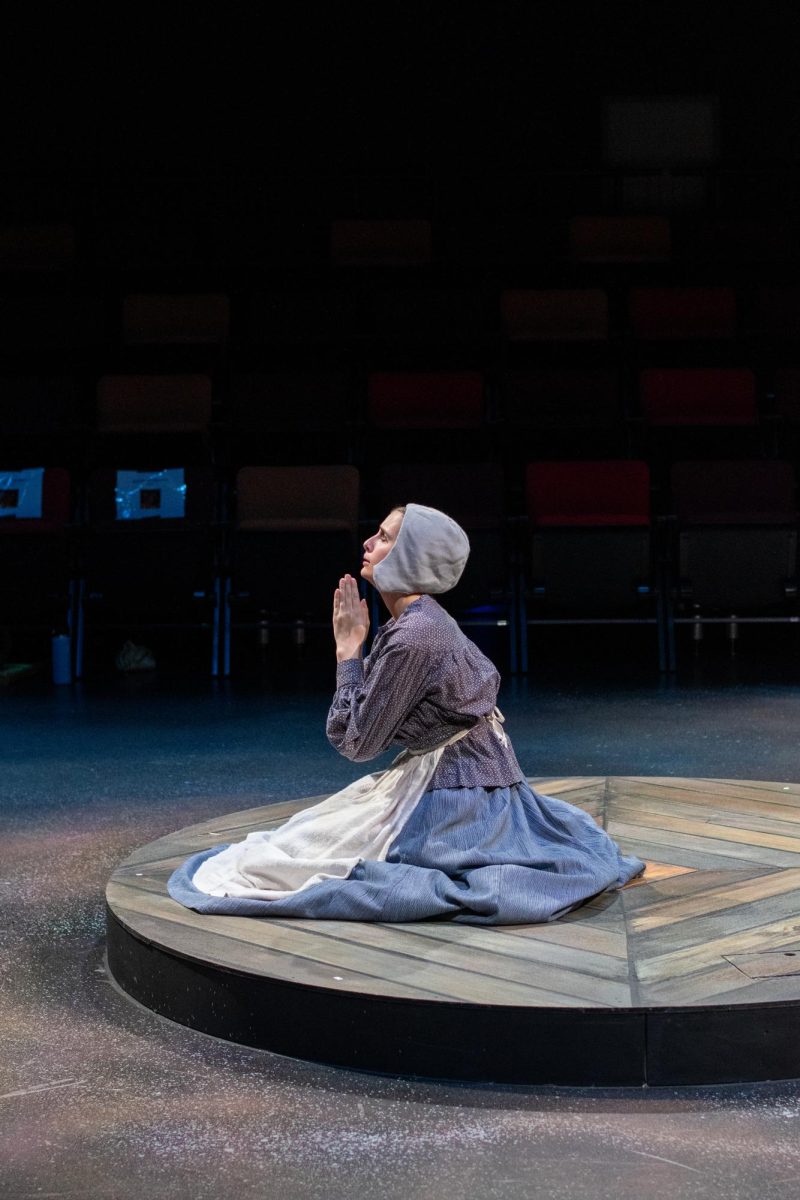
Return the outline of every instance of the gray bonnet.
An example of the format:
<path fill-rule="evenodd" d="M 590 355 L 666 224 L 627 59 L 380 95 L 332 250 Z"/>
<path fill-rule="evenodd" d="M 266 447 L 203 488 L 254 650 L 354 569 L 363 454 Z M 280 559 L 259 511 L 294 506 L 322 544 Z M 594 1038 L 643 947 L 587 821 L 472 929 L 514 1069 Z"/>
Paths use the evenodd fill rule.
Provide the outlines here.
<path fill-rule="evenodd" d="M 374 566 L 373 577 L 376 588 L 381 592 L 408 595 L 416 593 L 437 594 L 447 592 L 457 584 L 464 570 L 470 549 L 466 533 L 453 519 L 436 509 L 412 503 L 408 504 L 395 543 L 387 556 Z"/>

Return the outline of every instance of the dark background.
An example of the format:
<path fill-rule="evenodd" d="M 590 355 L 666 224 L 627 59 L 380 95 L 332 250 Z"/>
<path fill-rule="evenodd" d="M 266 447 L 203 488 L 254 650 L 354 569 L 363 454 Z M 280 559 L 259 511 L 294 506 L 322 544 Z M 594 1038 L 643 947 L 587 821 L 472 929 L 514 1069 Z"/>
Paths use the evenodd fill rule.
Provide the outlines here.
<path fill-rule="evenodd" d="M 529 4 L 302 4 L 203 11 L 190 6 L 111 6 L 97 19 L 79 11 L 30 10 L 4 20 L 2 135 L 4 174 L 34 172 L 102 178 L 114 172 L 224 174 L 232 188 L 244 187 L 242 177 L 289 175 L 416 174 L 441 178 L 600 165 L 603 97 L 618 94 L 714 93 L 720 96 L 723 165 L 785 163 L 798 157 L 797 5 L 778 1 L 764 4 L 691 3 Z"/>
<path fill-rule="evenodd" d="M 6 377 L 74 376 L 87 429 L 91 428 L 97 379 L 104 373 L 201 372 L 213 377 L 215 421 L 225 425 L 229 381 L 237 370 L 343 365 L 362 402 L 367 372 L 384 369 L 473 369 L 485 371 L 496 393 L 503 374 L 499 297 L 503 288 L 607 287 L 612 302 L 609 343 L 563 351 L 562 358 L 620 365 L 633 409 L 637 370 L 651 364 L 748 366 L 759 374 L 759 404 L 768 400 L 775 367 L 796 365 L 795 345 L 785 338 L 777 351 L 757 338 L 707 347 L 660 347 L 657 357 L 639 357 L 622 329 L 629 286 L 640 283 L 739 287 L 743 323 L 759 283 L 794 284 L 800 269 L 800 238 L 789 233 L 790 257 L 758 262 L 703 258 L 703 222 L 750 216 L 791 230 L 800 190 L 800 96 L 797 66 L 800 20 L 794 3 L 431 3 L 299 4 L 266 7 L 108 6 L 101 12 L 41 6 L 4 16 L 0 105 L 0 227 L 67 224 L 76 230 L 76 259 L 66 272 L 7 272 L 0 276 L 0 348 Z M 625 208 L 619 184 L 625 173 L 604 160 L 604 120 L 609 97 L 713 96 L 717 103 L 719 150 L 699 168 L 704 183 L 695 205 L 670 210 L 669 194 Z M 230 339 L 224 348 L 145 349 L 123 344 L 121 302 L 127 292 L 224 292 L 231 297 Z M 664 264 L 601 271 L 570 262 L 567 241 L 569 217 L 626 211 L 665 212 L 672 220 L 674 260 Z M 338 271 L 330 256 L 331 221 L 347 217 L 428 219 L 433 224 L 433 262 L 410 273 Z M 403 345 L 377 335 L 420 294 L 461 290 L 485 322 L 476 343 Z M 60 329 L 41 351 L 30 331 L 30 312 L 76 297 L 76 347 Z M 292 313 L 305 313 L 304 288 L 330 327 L 307 345 L 291 329 Z M 64 455 L 78 489 L 98 460 L 90 435 L 78 452 Z M 280 334 L 272 344 L 249 336 L 260 320 L 267 326 L 280 308 Z M 509 485 L 508 506 L 516 514 L 522 507 L 521 460 Z M 538 450 L 543 457 L 569 454 L 563 442 Z M 229 487 L 238 461 L 231 455 L 222 472 Z M 752 447 L 754 456 L 783 450 L 766 442 Z M 368 472 L 370 453 L 348 459 Z M 298 462 L 296 441 L 286 459 Z"/>

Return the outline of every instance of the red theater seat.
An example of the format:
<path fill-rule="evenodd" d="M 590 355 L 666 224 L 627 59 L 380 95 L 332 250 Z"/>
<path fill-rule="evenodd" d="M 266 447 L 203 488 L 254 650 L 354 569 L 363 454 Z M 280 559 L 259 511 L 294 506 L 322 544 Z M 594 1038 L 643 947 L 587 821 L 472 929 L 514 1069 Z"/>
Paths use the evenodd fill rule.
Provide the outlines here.
<path fill-rule="evenodd" d="M 457 372 L 430 372 L 372 373 L 368 381 L 368 420 L 378 428 L 435 429 L 479 428 L 484 420 L 484 382 L 480 372 L 461 371 Z"/>
<path fill-rule="evenodd" d="M 529 528 L 521 606 L 521 658 L 523 671 L 527 663 L 527 628 L 539 625 L 597 625 L 624 624 L 649 626 L 656 632 L 660 665 L 666 666 L 665 631 L 651 537 L 649 468 L 643 460 L 597 460 L 593 461 L 535 461 L 526 466 L 526 503 Z"/>
<path fill-rule="evenodd" d="M 758 419 L 755 375 L 750 369 L 672 368 L 645 369 L 640 376 L 640 395 L 642 412 L 647 424 L 669 426 L 692 425 L 757 425 Z"/>
<path fill-rule="evenodd" d="M 647 526 L 650 520 L 650 484 L 647 463 L 635 460 L 608 460 L 587 462 L 536 462 L 528 464 L 526 475 L 526 493 L 529 518 L 535 527 L 571 526 Z"/>
<path fill-rule="evenodd" d="M 696 640 L 705 622 L 723 619 L 729 636 L 738 633 L 739 621 L 749 619 L 773 623 L 792 623 L 798 620 L 797 542 L 798 519 L 794 465 L 785 460 L 758 460 L 676 462 L 671 471 L 672 502 L 677 522 L 671 590 L 678 600 L 675 623 L 693 625 Z"/>
<path fill-rule="evenodd" d="M 674 507 L 679 521 L 687 525 L 759 525 L 793 524 L 797 517 L 796 485 L 793 466 L 785 461 L 760 459 L 751 461 L 702 461 L 680 462 L 673 466 L 671 476 Z"/>
<path fill-rule="evenodd" d="M 736 298 L 733 289 L 722 287 L 681 287 L 659 288 L 631 288 L 629 307 L 631 329 L 637 338 L 646 340 L 721 339 L 734 338 L 736 331 Z"/>

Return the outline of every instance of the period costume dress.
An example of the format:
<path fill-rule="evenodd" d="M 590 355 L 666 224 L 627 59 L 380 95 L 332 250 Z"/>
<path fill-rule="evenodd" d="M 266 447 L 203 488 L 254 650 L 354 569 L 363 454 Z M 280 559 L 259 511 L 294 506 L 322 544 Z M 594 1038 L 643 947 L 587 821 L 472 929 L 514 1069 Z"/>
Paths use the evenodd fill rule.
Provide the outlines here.
<path fill-rule="evenodd" d="M 527 784 L 495 704 L 500 680 L 497 670 L 429 593 L 453 586 L 467 558 L 466 537 L 455 523 L 435 510 L 409 504 L 395 545 L 373 573 L 380 590 L 422 595 L 377 632 L 369 656 L 338 663 L 335 693 L 327 719 L 327 736 L 334 747 L 353 761 L 368 761 L 395 744 L 405 749 L 388 770 L 363 777 L 322 803 L 301 812 L 275 831 L 250 834 L 244 842 L 195 854 L 169 880 L 170 895 L 186 906 L 204 913 L 398 922 L 437 918 L 475 924 L 516 924 L 551 920 L 605 889 L 620 887 L 645 868 L 641 860 L 625 856 L 591 816 L 559 799 L 539 794 Z"/>

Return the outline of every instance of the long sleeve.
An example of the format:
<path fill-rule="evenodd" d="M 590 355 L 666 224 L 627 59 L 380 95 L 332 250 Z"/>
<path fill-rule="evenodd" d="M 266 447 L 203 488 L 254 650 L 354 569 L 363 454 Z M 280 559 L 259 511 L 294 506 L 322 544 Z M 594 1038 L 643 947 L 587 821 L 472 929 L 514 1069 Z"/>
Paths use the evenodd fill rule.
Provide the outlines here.
<path fill-rule="evenodd" d="M 427 691 L 433 661 L 429 652 L 403 640 L 394 645 L 388 645 L 378 654 L 373 653 L 364 663 L 359 659 L 346 660 L 337 665 L 337 688 L 327 719 L 326 734 L 332 746 L 350 760 L 358 762 L 374 758 L 391 745 L 404 721 Z"/>
<path fill-rule="evenodd" d="M 496 704 L 500 676 L 493 665 L 431 596 L 423 596 L 409 605 L 400 617 L 377 630 L 371 653 L 365 660 L 351 659 L 337 665 L 336 691 L 328 715 L 326 734 L 332 746 L 351 761 L 360 762 L 376 757 L 393 743 L 418 751 L 434 748 L 462 728 L 469 728 L 467 736 L 444 750 L 430 786 L 437 788 L 486 786 L 507 786 L 523 777 L 509 740 L 501 742 L 484 718 Z"/>

